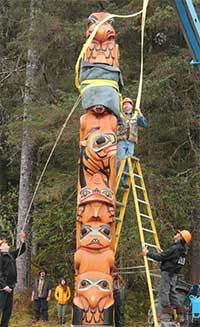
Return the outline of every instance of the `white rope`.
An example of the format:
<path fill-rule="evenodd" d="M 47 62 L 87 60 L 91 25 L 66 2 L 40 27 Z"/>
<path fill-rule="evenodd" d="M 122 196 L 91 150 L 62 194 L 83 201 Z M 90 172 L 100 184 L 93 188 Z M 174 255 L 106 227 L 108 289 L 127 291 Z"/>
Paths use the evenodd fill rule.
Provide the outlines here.
<path fill-rule="evenodd" d="M 45 172 L 51 158 L 58 143 L 67 124 L 70 118 L 74 112 L 78 105 L 81 99 L 80 94 L 70 112 L 65 121 L 62 127 L 54 144 L 48 158 L 44 167 L 41 174 L 36 186 L 34 193 L 29 205 L 25 218 L 22 229 L 23 232 L 25 227 L 25 226 L 28 222 L 28 218 L 31 208 L 32 205 L 36 196 L 36 194 L 40 185 L 40 184 Z"/>
<path fill-rule="evenodd" d="M 139 266 L 135 266 L 129 267 L 120 267 L 119 270 L 122 271 L 120 270 L 133 269 L 140 269 L 146 267 L 143 265 Z"/>
<path fill-rule="evenodd" d="M 143 82 L 143 75 L 144 57 L 144 34 L 145 24 L 147 8 L 149 0 L 143 0 L 142 20 L 141 27 L 141 59 L 140 76 L 139 85 L 137 98 L 136 101 L 136 106 L 135 104 L 136 109 L 140 109 L 141 99 L 142 90 Z"/>

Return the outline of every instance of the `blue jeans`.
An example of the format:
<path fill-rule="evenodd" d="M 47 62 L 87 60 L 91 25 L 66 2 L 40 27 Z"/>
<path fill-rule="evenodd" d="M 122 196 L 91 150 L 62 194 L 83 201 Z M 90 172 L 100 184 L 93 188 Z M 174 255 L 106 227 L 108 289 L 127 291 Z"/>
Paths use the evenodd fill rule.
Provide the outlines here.
<path fill-rule="evenodd" d="M 58 317 L 60 317 L 65 318 L 66 312 L 67 304 L 61 304 L 57 303 L 57 307 Z"/>
<path fill-rule="evenodd" d="M 127 140 L 121 140 L 123 141 L 118 141 L 117 146 L 117 173 L 118 171 L 120 166 L 121 160 L 129 156 L 133 156 L 134 154 L 135 143 Z M 128 176 L 122 175 L 121 183 L 124 184 L 126 183 L 127 177 Z M 127 163 L 124 170 L 127 172 L 128 172 L 128 166 Z"/>

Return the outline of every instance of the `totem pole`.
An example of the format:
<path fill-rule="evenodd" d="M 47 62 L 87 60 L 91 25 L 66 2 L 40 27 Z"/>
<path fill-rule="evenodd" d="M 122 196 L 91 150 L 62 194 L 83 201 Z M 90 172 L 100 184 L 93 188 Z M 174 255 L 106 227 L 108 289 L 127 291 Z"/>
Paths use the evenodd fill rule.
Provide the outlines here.
<path fill-rule="evenodd" d="M 118 46 L 115 41 L 115 32 L 112 18 L 104 23 L 100 25 L 94 37 L 85 52 L 80 68 L 80 91 L 82 98 L 82 106 L 85 111 L 80 120 L 80 154 L 78 188 L 76 234 L 75 273 L 75 295 L 73 301 L 73 326 L 87 325 L 94 326 L 113 326 L 113 277 L 115 230 L 115 196 L 116 160 L 117 140 L 116 136 L 117 124 L 117 118 L 120 112 L 120 90 L 123 84 L 118 61 Z M 110 15 L 102 12 L 90 14 L 89 25 L 86 35 L 87 40 L 98 23 Z"/>

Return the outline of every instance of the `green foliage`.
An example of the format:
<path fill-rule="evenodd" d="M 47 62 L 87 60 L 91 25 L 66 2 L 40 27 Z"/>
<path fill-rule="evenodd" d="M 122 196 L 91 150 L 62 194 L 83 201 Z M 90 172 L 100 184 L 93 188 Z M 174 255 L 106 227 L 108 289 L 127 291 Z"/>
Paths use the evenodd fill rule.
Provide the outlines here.
<path fill-rule="evenodd" d="M 10 322 L 9 321 L 9 326 L 14 327 L 24 327 L 31 326 L 34 314 L 33 311 L 33 302 L 31 302 L 31 294 L 30 290 L 29 290 L 20 295 L 20 294 L 15 293 L 14 296 L 14 306 L 13 311 Z M 49 316 L 49 322 L 43 322 L 42 320 L 37 323 L 37 327 L 48 327 L 52 326 L 56 327 L 60 326 L 58 323 L 57 319 L 57 315 L 56 300 L 55 300 L 52 295 L 51 301 L 49 303 L 49 310 L 48 308 Z M 66 318 L 67 324 L 70 324 L 71 318 L 71 305 L 72 304 L 68 303 L 67 308 L 67 313 Z"/>
<path fill-rule="evenodd" d="M 49 186 L 51 189 L 51 180 L 48 180 L 49 185 L 46 185 L 45 190 L 46 194 L 41 194 L 41 200 L 36 209 L 34 215 L 34 224 L 33 228 L 34 232 L 34 241 L 38 247 L 36 264 L 39 266 L 46 266 L 50 274 L 54 279 L 58 279 L 64 276 L 73 281 L 73 255 L 75 248 L 75 242 L 74 235 L 75 231 L 76 205 L 76 195 L 73 184 L 68 183 L 68 189 L 72 189 L 69 196 L 69 190 L 60 195 L 61 189 L 58 185 L 54 187 L 53 193 L 47 191 Z M 55 183 L 59 181 L 54 178 Z M 62 206 L 58 205 L 62 202 Z M 57 186 L 57 192 L 55 191 Z"/>
<path fill-rule="evenodd" d="M 89 14 L 100 9 L 99 1 L 57 0 L 40 1 L 34 30 L 29 39 L 29 1 L 4 1 L 5 5 L 0 8 L 0 95 L 0 189 L 1 193 L 0 212 L 0 235 L 3 230 L 10 241 L 14 244 L 17 214 L 17 193 L 19 177 L 25 72 L 27 56 L 27 50 L 32 42 L 38 51 L 42 70 L 37 99 L 29 109 L 30 120 L 28 124 L 32 139 L 37 150 L 35 176 L 37 182 L 61 128 L 71 110 L 78 94 L 74 86 L 74 67 L 85 38 L 85 31 Z M 136 154 L 140 158 L 149 195 L 159 235 L 162 239 L 162 247 L 167 248 L 177 228 L 192 228 L 192 214 L 198 200 L 200 178 L 198 169 L 200 153 L 200 121 L 199 110 L 200 104 L 199 75 L 189 63 L 191 57 L 179 27 L 178 19 L 170 1 L 150 0 L 148 8 L 145 35 L 144 60 L 144 76 L 141 108 L 148 120 L 148 129 L 140 131 Z M 32 233 L 34 253 L 33 258 L 33 270 L 36 275 L 41 265 L 45 266 L 54 281 L 65 275 L 73 281 L 73 255 L 75 247 L 76 191 L 79 150 L 79 119 L 82 112 L 80 106 L 70 119 L 56 147 L 39 188 L 34 204 Z M 116 19 L 117 41 L 120 47 L 120 66 L 125 82 L 124 95 L 136 98 L 138 90 L 138 83 L 140 68 L 140 17 L 124 20 Z M 134 207 L 131 202 L 127 211 L 119 246 L 119 256 L 123 266 L 135 266 L 143 264 L 139 254 L 141 252 Z M 125 277 L 127 294 L 125 309 L 127 321 L 132 325 L 132 317 L 137 315 L 140 320 L 145 320 L 144 315 L 148 308 L 147 289 L 143 275 L 132 274 Z M 141 9 L 141 1 L 114 0 L 105 9 L 113 13 L 124 14 L 136 12 Z M 157 42 L 158 33 L 164 33 L 166 41 L 161 44 Z"/>
<path fill-rule="evenodd" d="M 16 245 L 15 244 L 15 240 L 17 223 L 17 191 L 14 187 L 10 186 L 9 185 L 9 190 L 5 193 L 4 194 L 0 194 L 0 239 L 5 238 L 9 241 L 12 246 Z"/>

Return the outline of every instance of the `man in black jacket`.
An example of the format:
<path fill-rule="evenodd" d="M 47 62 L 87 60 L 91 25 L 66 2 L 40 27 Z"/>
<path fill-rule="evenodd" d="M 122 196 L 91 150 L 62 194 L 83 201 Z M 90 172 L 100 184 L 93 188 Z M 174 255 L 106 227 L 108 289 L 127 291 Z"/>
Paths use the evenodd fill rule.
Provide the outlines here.
<path fill-rule="evenodd" d="M 17 282 L 17 274 L 16 261 L 17 257 L 24 253 L 26 248 L 24 243 L 25 239 L 25 233 L 22 231 L 20 234 L 20 240 L 23 244 L 17 250 L 13 251 L 9 251 L 10 248 L 8 244 L 7 240 L 0 240 L 0 314 L 2 314 L 1 322 L 0 327 L 8 327 L 9 320 L 12 312 L 13 298 L 13 292 L 15 285 Z"/>
<path fill-rule="evenodd" d="M 169 321 L 172 317 L 173 310 L 175 307 L 178 317 L 179 321 L 183 321 L 183 316 L 184 310 L 179 300 L 176 290 L 177 275 L 181 270 L 185 263 L 186 253 L 186 249 L 185 244 L 190 242 L 192 238 L 190 232 L 186 230 L 181 230 L 183 231 L 178 231 L 174 237 L 174 243 L 165 251 L 156 254 L 151 252 L 146 248 L 143 248 L 142 255 L 157 261 L 162 262 L 160 267 L 161 271 L 160 293 L 160 297 L 162 308 L 162 313 L 161 320 Z"/>

